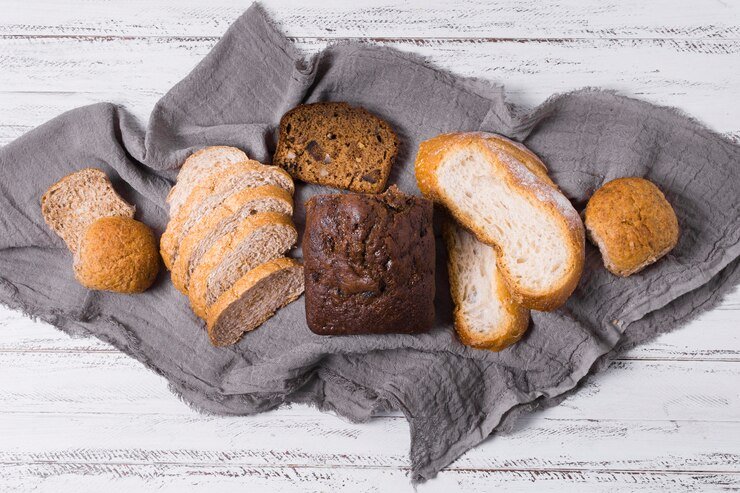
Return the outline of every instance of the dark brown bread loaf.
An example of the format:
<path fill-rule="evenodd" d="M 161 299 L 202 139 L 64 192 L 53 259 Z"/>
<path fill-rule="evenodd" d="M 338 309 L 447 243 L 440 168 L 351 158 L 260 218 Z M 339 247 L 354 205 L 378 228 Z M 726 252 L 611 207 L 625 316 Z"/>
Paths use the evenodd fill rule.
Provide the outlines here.
<path fill-rule="evenodd" d="M 383 191 L 398 151 L 398 139 L 389 124 L 362 108 L 357 108 L 341 102 L 324 102 L 298 106 L 285 114 L 281 120 L 278 146 L 272 163 L 281 166 L 295 178 L 305 181 L 360 192 L 377 193 Z"/>
<path fill-rule="evenodd" d="M 314 333 L 326 335 L 377 333 L 413 333 L 430 329 L 434 319 L 435 267 L 435 244 L 432 226 L 433 205 L 429 200 L 403 194 L 396 187 L 392 187 L 382 195 L 338 194 L 314 196 L 307 204 L 306 227 L 303 242 L 307 323 Z"/>

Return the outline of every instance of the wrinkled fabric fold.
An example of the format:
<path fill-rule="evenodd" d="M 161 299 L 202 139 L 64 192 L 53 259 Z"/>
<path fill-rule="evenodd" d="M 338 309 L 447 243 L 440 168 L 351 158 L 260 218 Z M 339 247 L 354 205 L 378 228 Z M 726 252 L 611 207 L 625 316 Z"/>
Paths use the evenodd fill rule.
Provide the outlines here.
<path fill-rule="evenodd" d="M 255 4 L 235 22 L 204 60 L 157 103 L 144 130 L 126 110 L 107 102 L 72 110 L 33 130 L 0 150 L 0 302 L 76 335 L 94 336 L 110 343 L 166 378 L 174 392 L 200 412 L 243 415 L 267 411 L 287 403 L 306 403 L 361 423 L 379 411 L 400 410 L 410 422 L 412 480 L 426 480 L 495 431 L 509 430 L 518 414 L 558 403 L 618 351 L 675 328 L 718 302 L 740 278 L 740 147 L 679 112 L 592 88 L 553 97 L 533 110 L 510 106 L 501 85 L 459 77 L 431 66 L 417 56 L 367 44 L 338 43 L 306 59 Z M 500 353 L 469 349 L 459 343 L 452 328 L 444 249 L 438 240 L 437 321 L 428 334 L 321 337 L 308 331 L 302 297 L 230 348 L 212 348 L 202 325 L 164 271 L 150 291 L 132 296 L 88 291 L 74 282 L 71 254 L 43 222 L 39 200 L 44 191 L 62 176 L 88 166 L 104 169 L 125 199 L 137 206 L 136 217 L 162 234 L 168 218 L 165 199 L 180 163 L 194 150 L 207 145 L 232 145 L 244 149 L 251 157 L 268 163 L 276 143 L 276 129 L 281 115 L 297 104 L 324 100 L 343 101 L 362 106 L 391 122 L 403 143 L 390 180 L 407 193 L 417 193 L 412 161 L 420 142 L 439 133 L 464 130 L 498 132 L 521 141 L 542 157 L 555 181 L 579 210 L 598 186 L 620 176 L 645 176 L 659 185 L 676 210 L 682 233 L 678 246 L 667 257 L 628 279 L 617 278 L 604 270 L 598 250 L 587 244 L 585 274 L 567 305 L 552 313 L 533 312 L 529 330 L 523 341 Z M 298 183 L 296 194 L 296 225 L 304 225 L 303 201 L 327 188 Z"/>

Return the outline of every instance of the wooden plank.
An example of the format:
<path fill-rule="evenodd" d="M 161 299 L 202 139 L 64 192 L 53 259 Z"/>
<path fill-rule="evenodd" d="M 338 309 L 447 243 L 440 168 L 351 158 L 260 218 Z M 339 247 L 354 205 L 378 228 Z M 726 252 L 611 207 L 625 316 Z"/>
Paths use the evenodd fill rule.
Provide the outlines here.
<path fill-rule="evenodd" d="M 556 2 L 542 2 L 535 0 L 515 0 L 452 2 L 441 0 L 416 0 L 401 2 L 386 0 L 367 0 L 360 3 L 337 0 L 297 3 L 291 0 L 270 0 L 263 2 L 269 12 L 293 36 L 380 37 L 395 37 L 598 38 L 666 38 L 679 39 L 737 38 L 740 32 L 737 21 L 740 11 L 737 2 L 727 1 L 698 3 L 691 0 L 657 0 L 649 2 L 638 0 L 563 0 Z M 211 0 L 206 4 L 199 0 L 181 0 L 175 3 L 140 0 L 122 2 L 78 0 L 37 0 L 31 3 L 20 0 L 5 0 L 0 26 L 0 34 L 138 36 L 220 36 L 234 19 L 248 6 L 249 2 L 233 0 Z"/>
<path fill-rule="evenodd" d="M 0 366 L 3 370 L 3 377 L 0 381 L 0 413 L 34 412 L 97 413 L 149 413 L 194 415 L 189 408 L 170 394 L 166 380 L 143 368 L 141 364 L 121 353 L 97 352 L 2 352 L 0 356 Z M 612 362 L 607 370 L 589 379 L 579 392 L 549 412 L 551 417 L 561 419 L 587 418 L 592 419 L 641 419 L 648 415 L 653 419 L 677 420 L 740 421 L 737 411 L 740 406 L 740 389 L 736 384 L 740 375 L 740 363 L 724 361 L 663 361 L 625 360 Z M 305 413 L 305 408 L 295 408 L 288 413 Z"/>

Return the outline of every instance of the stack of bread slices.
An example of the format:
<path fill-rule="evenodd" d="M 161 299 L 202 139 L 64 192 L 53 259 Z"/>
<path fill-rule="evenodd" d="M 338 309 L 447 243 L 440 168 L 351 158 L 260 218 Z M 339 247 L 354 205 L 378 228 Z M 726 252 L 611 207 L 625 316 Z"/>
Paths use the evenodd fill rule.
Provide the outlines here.
<path fill-rule="evenodd" d="M 297 232 L 292 221 L 294 184 L 292 178 L 279 167 L 267 165 L 249 159 L 245 153 L 235 147 L 207 147 L 191 155 L 182 166 L 175 185 L 167 198 L 170 209 L 170 221 L 161 239 L 160 250 L 165 264 L 170 270 L 174 286 L 189 297 L 194 314 L 206 320 L 209 337 L 214 345 L 223 346 L 237 342 L 244 332 L 254 329 L 273 315 L 276 310 L 298 298 L 303 291 L 303 268 L 298 262 L 285 256 L 297 241 Z"/>

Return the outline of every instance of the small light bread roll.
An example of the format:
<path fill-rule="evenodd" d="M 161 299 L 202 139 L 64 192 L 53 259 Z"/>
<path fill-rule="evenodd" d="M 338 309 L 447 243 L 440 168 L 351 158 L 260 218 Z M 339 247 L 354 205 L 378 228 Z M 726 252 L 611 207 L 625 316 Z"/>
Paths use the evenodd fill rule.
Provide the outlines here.
<path fill-rule="evenodd" d="M 74 264 L 75 276 L 80 283 L 89 289 L 111 291 L 122 293 L 136 293 L 143 292 L 153 284 L 159 270 L 159 258 L 157 242 L 150 228 L 144 224 L 129 217 L 113 216 L 98 219 L 86 229 L 80 241 L 78 250 L 75 255 Z"/>
<path fill-rule="evenodd" d="M 667 254 L 677 243 L 679 235 L 679 227 L 675 212 L 658 187 L 646 179 L 635 177 L 615 179 L 604 185 L 591 196 L 584 213 L 585 224 L 589 238 L 600 250 L 606 268 L 615 275 L 626 277 L 641 270 Z"/>

